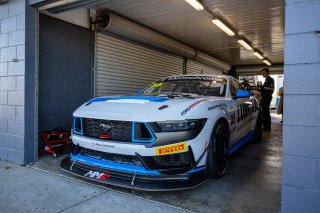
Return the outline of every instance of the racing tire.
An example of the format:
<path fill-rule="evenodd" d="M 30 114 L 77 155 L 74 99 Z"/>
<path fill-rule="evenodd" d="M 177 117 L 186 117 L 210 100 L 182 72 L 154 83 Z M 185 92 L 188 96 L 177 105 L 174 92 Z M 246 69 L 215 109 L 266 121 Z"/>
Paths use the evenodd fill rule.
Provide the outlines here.
<path fill-rule="evenodd" d="M 254 131 L 254 135 L 252 141 L 252 142 L 256 143 L 260 143 L 262 139 L 262 114 L 260 111 L 258 114 L 256 123 Z"/>
<path fill-rule="evenodd" d="M 226 126 L 223 122 L 220 122 L 215 125 L 213 132 L 212 131 L 210 142 L 208 148 L 208 152 L 206 162 L 206 170 L 208 178 L 212 178 L 217 179 L 221 178 L 226 172 L 229 164 L 229 155 L 228 157 L 229 149 L 229 134 L 228 130 Z"/>

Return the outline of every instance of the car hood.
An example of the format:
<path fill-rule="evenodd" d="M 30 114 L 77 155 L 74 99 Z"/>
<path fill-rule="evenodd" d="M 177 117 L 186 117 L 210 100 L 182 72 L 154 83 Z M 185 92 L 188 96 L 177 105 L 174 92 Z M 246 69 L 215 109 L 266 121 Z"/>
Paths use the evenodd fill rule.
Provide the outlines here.
<path fill-rule="evenodd" d="M 128 96 L 106 97 L 102 97 L 91 100 L 81 106 L 74 112 L 74 116 L 78 117 L 97 118 L 102 119 L 136 121 L 155 121 L 185 119 L 187 112 L 194 108 L 199 106 L 204 103 L 210 101 L 214 101 L 214 99 L 203 96 L 199 96 L 190 96 L 186 97 L 180 96 Z M 216 99 L 221 100 L 221 97 Z"/>

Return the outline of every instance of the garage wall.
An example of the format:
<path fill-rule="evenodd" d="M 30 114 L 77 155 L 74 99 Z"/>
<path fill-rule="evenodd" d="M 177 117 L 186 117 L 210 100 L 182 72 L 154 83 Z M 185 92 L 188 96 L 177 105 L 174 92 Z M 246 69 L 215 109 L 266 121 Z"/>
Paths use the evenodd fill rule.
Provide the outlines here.
<path fill-rule="evenodd" d="M 39 51 L 40 55 L 39 68 L 39 131 L 44 130 L 48 130 L 57 127 L 66 127 L 70 128 L 72 117 L 72 112 L 83 103 L 91 98 L 92 89 L 91 76 L 91 56 L 90 52 L 91 38 L 91 32 L 87 29 L 70 24 L 44 15 L 40 15 L 40 38 Z"/>
<path fill-rule="evenodd" d="M 25 61 L 25 48 L 26 42 L 25 38 L 26 30 L 25 21 L 27 16 L 26 11 L 25 1 L 19 0 L 14 0 L 9 3 L 0 6 L 0 87 L 0 158 L 21 164 L 25 162 L 25 148 L 24 150 L 25 140 L 25 118 L 25 80 L 26 76 Z"/>
<path fill-rule="evenodd" d="M 320 39 L 315 32 L 320 29 L 320 1 L 310 1 L 302 0 L 298 1 L 286 0 L 285 47 L 285 54 L 284 89 L 285 93 L 284 102 L 283 168 L 282 189 L 282 212 L 319 212 L 320 206 L 320 141 L 319 137 L 320 127 L 320 72 L 320 59 L 319 55 L 320 49 Z"/>
<path fill-rule="evenodd" d="M 222 74 L 222 70 L 202 64 L 189 60 L 187 60 L 186 70 L 187 74 Z"/>
<path fill-rule="evenodd" d="M 107 35 L 101 33 L 97 33 L 96 42 L 96 67 L 95 86 L 96 96 L 114 95 L 118 95 L 134 93 L 137 90 L 142 89 L 154 81 L 165 76 L 172 75 L 182 74 L 183 66 L 183 59 L 180 57 L 167 54 L 157 51 L 135 44 Z"/>

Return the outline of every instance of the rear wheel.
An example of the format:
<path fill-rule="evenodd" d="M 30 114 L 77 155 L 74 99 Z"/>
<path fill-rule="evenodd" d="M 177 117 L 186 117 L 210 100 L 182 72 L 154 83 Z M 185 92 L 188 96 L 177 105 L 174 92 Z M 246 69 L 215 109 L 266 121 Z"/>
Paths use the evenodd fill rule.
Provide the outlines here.
<path fill-rule="evenodd" d="M 252 141 L 255 143 L 260 143 L 262 138 L 262 116 L 261 112 L 259 112 L 257 118 L 255 127 L 254 131 L 254 135 Z"/>
<path fill-rule="evenodd" d="M 229 135 L 228 130 L 226 126 L 223 122 L 218 122 L 220 123 L 217 123 L 212 133 L 210 142 L 209 144 L 206 165 L 207 174 L 209 178 L 213 178 L 217 179 L 221 177 L 225 174 L 228 167 L 229 161 L 228 155 L 229 149 Z"/>

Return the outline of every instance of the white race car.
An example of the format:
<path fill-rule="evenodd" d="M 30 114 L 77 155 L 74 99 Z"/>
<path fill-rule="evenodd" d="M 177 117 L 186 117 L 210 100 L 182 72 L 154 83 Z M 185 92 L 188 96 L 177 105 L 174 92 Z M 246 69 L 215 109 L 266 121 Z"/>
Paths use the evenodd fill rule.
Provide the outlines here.
<path fill-rule="evenodd" d="M 244 90 L 241 84 L 233 77 L 221 75 L 182 75 L 167 77 L 155 82 L 139 93 L 131 96 L 99 97 L 86 102 L 74 112 L 72 135 L 72 141 L 76 146 L 73 152 L 61 162 L 62 169 L 71 173 L 103 183 L 145 190 L 173 190 L 193 187 L 210 178 L 219 178 L 224 175 L 227 169 L 230 155 L 248 141 L 260 142 L 262 133 L 262 120 L 259 102 L 252 96 L 250 91 Z"/>

